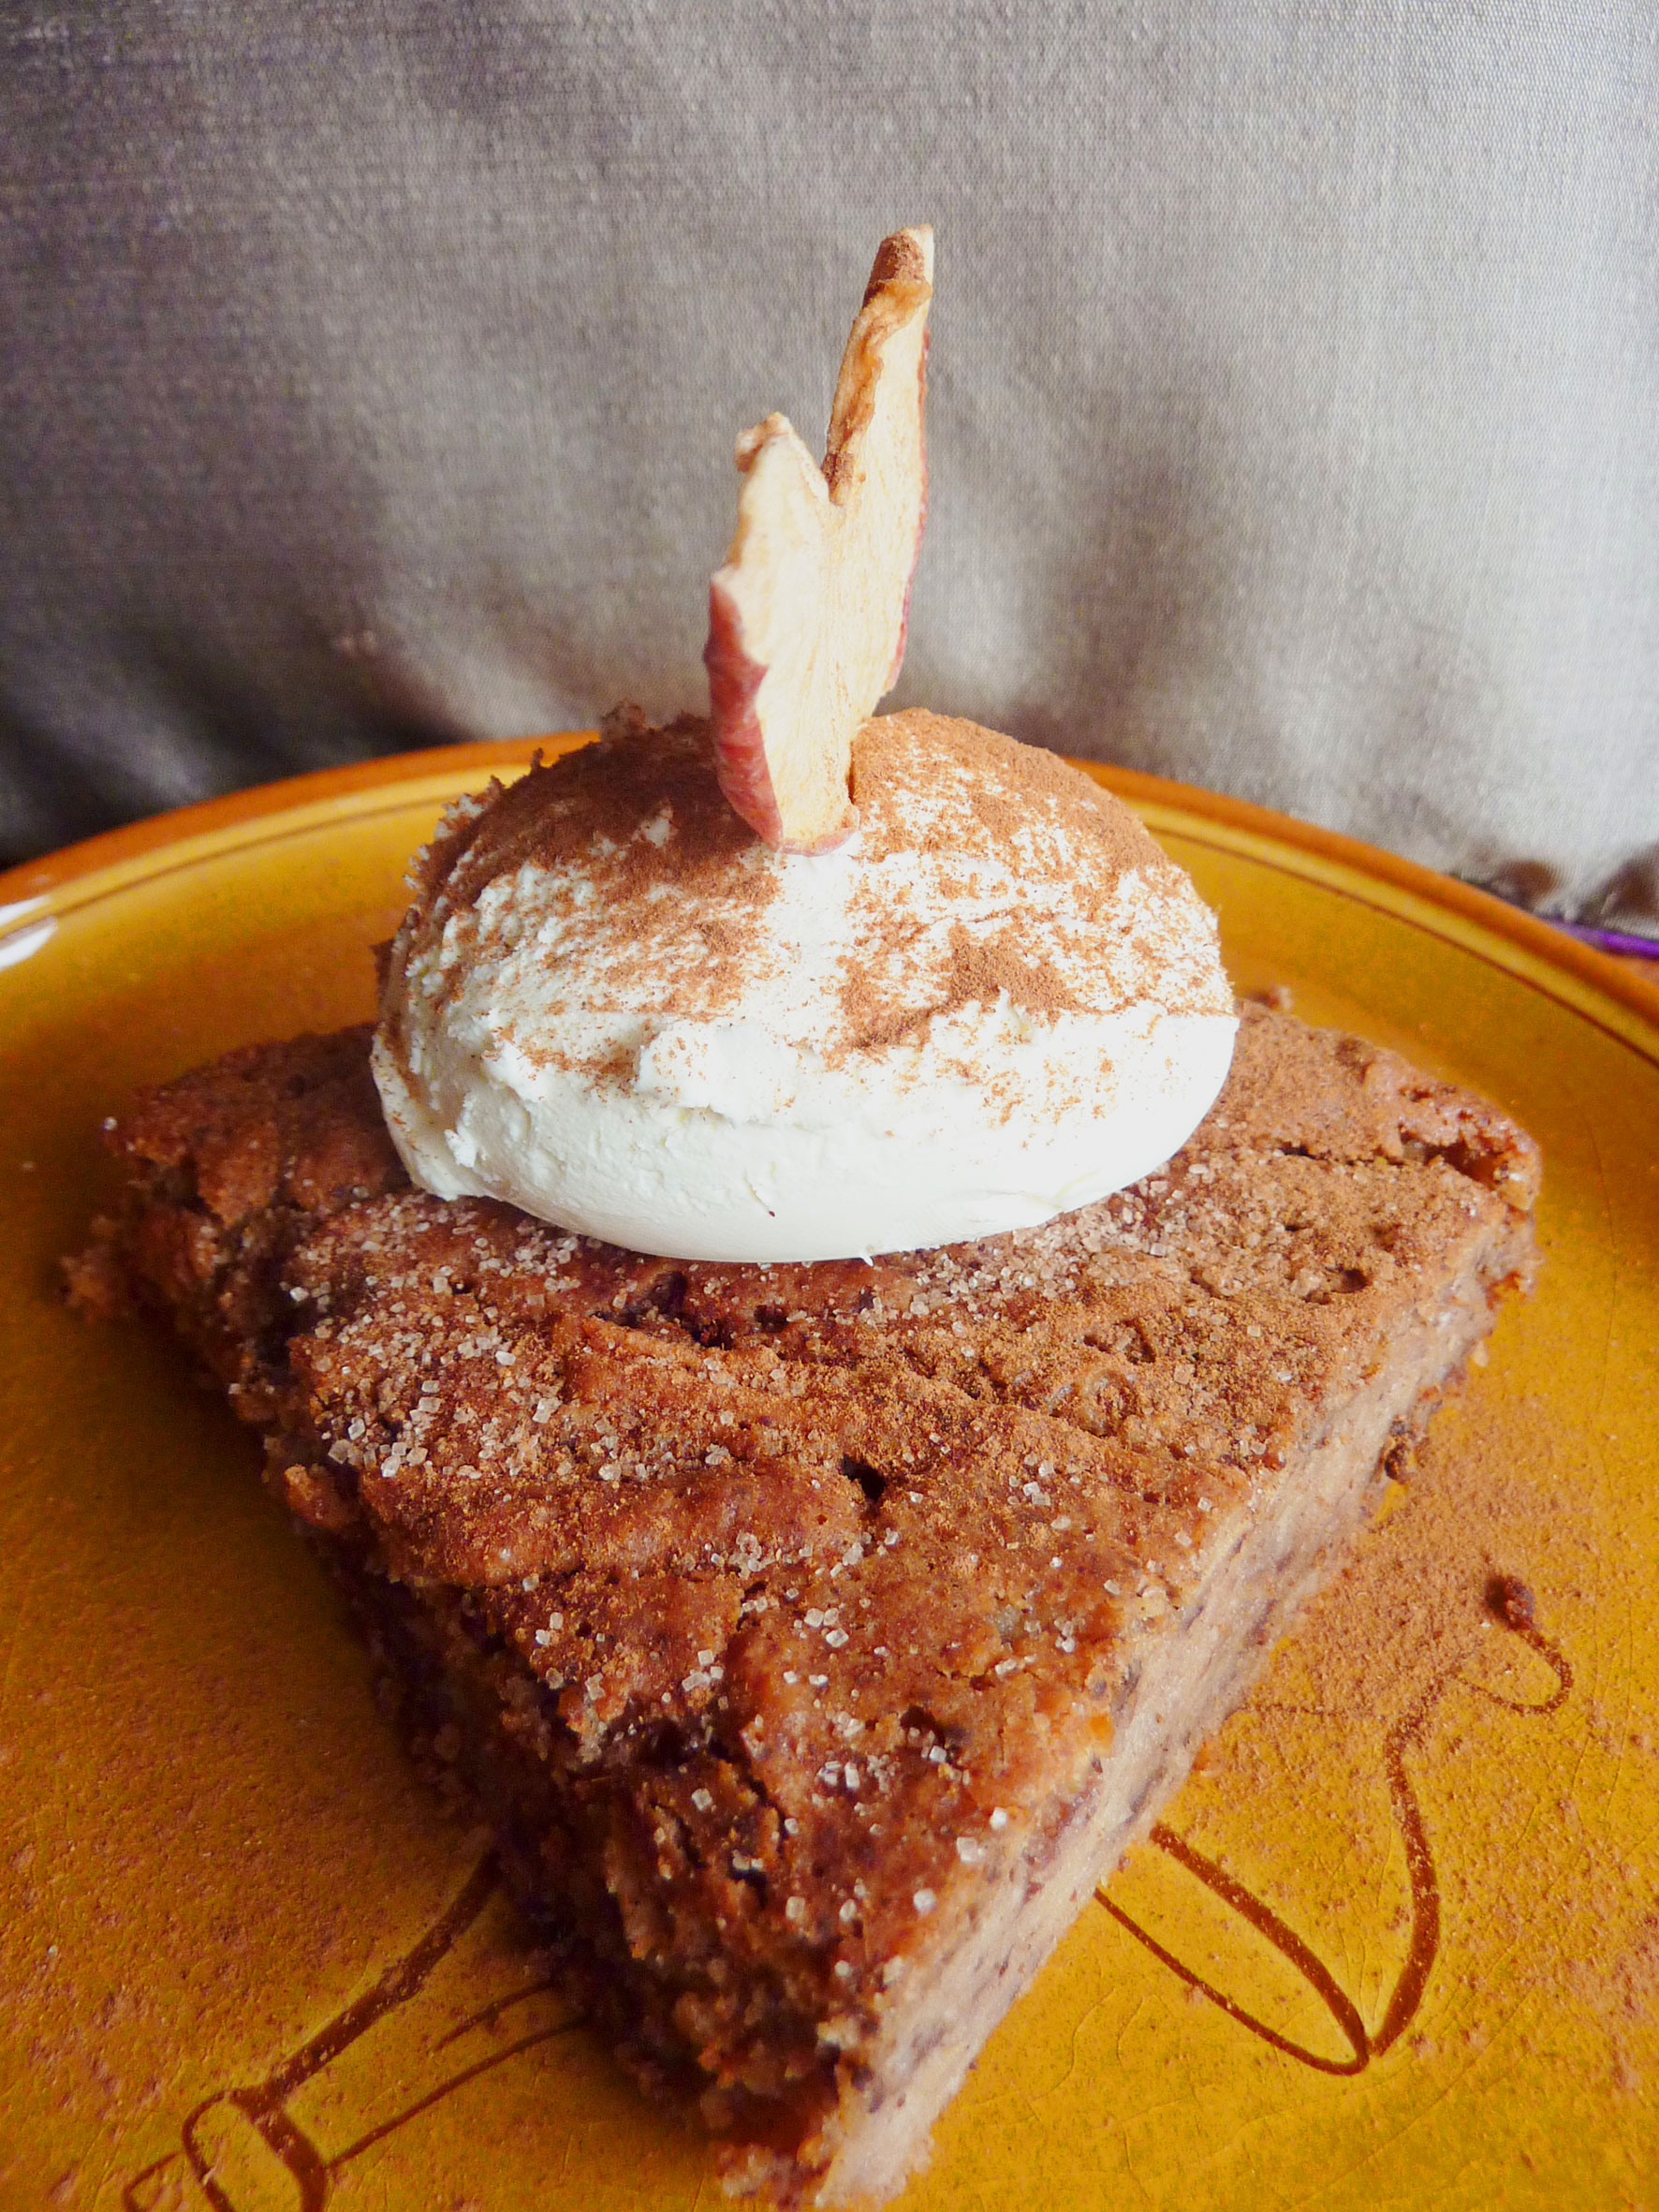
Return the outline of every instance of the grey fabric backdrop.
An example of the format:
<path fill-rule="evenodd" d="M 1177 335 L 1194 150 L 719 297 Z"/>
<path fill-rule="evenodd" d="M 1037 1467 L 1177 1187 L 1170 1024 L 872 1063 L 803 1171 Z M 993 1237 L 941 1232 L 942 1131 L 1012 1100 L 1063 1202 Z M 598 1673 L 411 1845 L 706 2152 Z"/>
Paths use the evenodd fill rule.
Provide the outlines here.
<path fill-rule="evenodd" d="M 2 847 L 12 857 L 203 793 L 376 749 L 587 723 L 622 693 L 657 710 L 700 700 L 704 588 L 733 516 L 732 435 L 775 405 L 820 438 L 837 355 L 875 239 L 896 221 L 932 218 L 939 232 L 931 424 L 934 494 L 900 700 L 926 700 L 1052 743 L 1232 789 L 1571 911 L 1659 929 L 1659 321 L 1655 19 L 1644 5 L 994 4 L 800 6 L 559 0 L 184 0 L 42 6 L 0 5 L 0 271 L 6 327 L 0 423 Z"/>

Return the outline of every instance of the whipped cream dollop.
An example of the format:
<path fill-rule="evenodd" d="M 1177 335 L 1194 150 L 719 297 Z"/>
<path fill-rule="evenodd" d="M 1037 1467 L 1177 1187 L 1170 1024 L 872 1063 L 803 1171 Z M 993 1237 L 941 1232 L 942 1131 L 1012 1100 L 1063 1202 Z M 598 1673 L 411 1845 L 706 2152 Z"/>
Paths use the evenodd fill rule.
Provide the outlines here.
<path fill-rule="evenodd" d="M 689 718 L 655 730 L 625 718 L 604 740 L 450 811 L 412 873 L 414 900 L 389 958 L 373 1062 L 389 1128 L 412 1179 L 432 1193 L 499 1198 L 565 1227 L 658 1256 L 725 1261 L 815 1261 L 955 1243 L 1047 1220 L 1135 1181 L 1178 1150 L 1217 1096 L 1237 1029 L 1212 919 L 1190 882 L 1119 801 L 1052 756 L 964 723 L 913 711 L 867 723 L 855 748 L 852 791 L 860 824 L 849 842 L 825 854 L 781 853 L 759 842 L 723 803 L 709 767 L 707 727 Z"/>

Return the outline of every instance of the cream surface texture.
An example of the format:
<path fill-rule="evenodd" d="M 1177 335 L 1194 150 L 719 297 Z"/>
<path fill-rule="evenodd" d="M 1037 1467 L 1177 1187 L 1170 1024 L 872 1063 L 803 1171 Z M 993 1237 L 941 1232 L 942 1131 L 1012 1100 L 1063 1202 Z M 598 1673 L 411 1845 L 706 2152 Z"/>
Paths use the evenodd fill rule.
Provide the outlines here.
<path fill-rule="evenodd" d="M 1115 801 L 1050 757 L 933 715 L 908 714 L 870 725 L 854 768 L 860 828 L 836 851 L 778 854 L 704 804 L 699 727 L 631 731 L 452 813 L 418 867 L 415 902 L 391 951 L 374 1065 L 392 1136 L 416 1184 L 440 1196 L 497 1198 L 572 1230 L 652 1254 L 714 1261 L 811 1261 L 954 1243 L 1046 1220 L 1131 1183 L 1176 1152 L 1212 1102 L 1226 1073 L 1236 1025 L 1210 915 L 1186 878 Z"/>

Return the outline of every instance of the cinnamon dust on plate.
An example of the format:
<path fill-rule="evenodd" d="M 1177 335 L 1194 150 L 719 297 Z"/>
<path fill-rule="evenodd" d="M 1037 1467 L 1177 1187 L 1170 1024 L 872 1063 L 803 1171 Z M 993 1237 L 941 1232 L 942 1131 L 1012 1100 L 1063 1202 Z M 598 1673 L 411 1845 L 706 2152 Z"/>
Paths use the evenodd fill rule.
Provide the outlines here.
<path fill-rule="evenodd" d="M 1585 2096 L 1651 2097 L 1659 2053 L 1659 1877 L 1618 1804 L 1659 1800 L 1659 1743 L 1619 1665 L 1616 1624 L 1644 1579 L 1638 1544 L 1609 1543 L 1605 1507 L 1539 1404 L 1478 1387 L 1444 1408 L 1423 1441 L 1400 1458 L 1373 1524 L 1343 1574 L 1307 1607 L 1244 1708 L 1225 1727 L 1146 1852 L 1162 1848 L 1274 1944 L 1332 2016 L 1324 2034 L 1288 2033 L 1255 2001 L 1248 1951 L 1168 1963 L 1191 1986 L 1292 2058 L 1332 2072 L 1361 2072 L 1395 2046 L 1425 2065 L 1493 2048 L 1552 2070 Z M 1124 1908 L 1116 1915 L 1155 1944 L 1159 1931 Z"/>

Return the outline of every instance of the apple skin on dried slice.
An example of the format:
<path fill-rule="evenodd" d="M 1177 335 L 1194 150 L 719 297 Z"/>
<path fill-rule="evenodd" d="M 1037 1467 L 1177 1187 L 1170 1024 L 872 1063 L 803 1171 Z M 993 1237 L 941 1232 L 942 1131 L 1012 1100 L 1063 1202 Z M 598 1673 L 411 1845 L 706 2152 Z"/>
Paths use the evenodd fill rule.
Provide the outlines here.
<path fill-rule="evenodd" d="M 718 780 L 731 806 L 768 844 L 784 850 L 820 851 L 842 842 L 857 824 L 848 789 L 853 737 L 899 674 L 904 649 L 910 587 L 925 518 L 927 483 L 923 425 L 927 317 L 932 296 L 932 231 L 917 226 L 883 241 L 841 364 L 821 469 L 784 416 L 774 413 L 739 438 L 735 458 L 743 477 L 735 532 L 725 566 L 712 577 L 707 664 Z"/>

